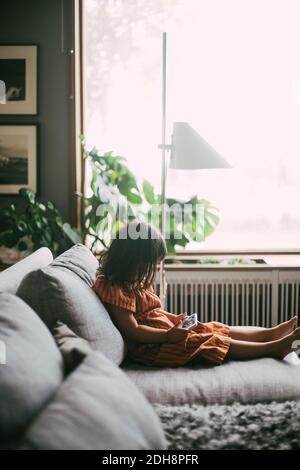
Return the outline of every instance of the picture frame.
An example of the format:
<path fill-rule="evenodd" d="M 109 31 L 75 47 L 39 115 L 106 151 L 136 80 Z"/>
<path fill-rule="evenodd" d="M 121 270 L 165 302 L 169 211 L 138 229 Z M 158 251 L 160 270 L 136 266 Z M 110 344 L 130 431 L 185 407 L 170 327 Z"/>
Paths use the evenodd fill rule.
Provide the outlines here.
<path fill-rule="evenodd" d="M 38 80 L 37 75 L 38 45 L 0 45 L 0 115 L 37 115 L 37 86 Z"/>
<path fill-rule="evenodd" d="M 27 188 L 37 192 L 37 158 L 38 124 L 0 124 L 0 194 L 18 194 L 19 188 Z"/>

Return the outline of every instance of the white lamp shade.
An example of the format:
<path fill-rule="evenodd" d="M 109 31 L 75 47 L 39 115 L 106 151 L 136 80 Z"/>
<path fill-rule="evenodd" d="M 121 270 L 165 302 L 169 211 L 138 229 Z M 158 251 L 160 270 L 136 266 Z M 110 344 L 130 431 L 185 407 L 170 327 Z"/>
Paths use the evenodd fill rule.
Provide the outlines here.
<path fill-rule="evenodd" d="M 205 169 L 228 168 L 232 166 L 227 162 L 186 122 L 175 122 L 173 127 L 172 144 L 170 164 L 170 168 L 175 169 Z"/>

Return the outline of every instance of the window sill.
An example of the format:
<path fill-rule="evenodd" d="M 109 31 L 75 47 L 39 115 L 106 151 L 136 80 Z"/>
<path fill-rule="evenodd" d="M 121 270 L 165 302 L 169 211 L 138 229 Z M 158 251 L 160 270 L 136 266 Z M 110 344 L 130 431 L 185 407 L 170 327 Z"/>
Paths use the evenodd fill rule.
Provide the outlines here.
<path fill-rule="evenodd" d="M 300 248 L 296 249 L 283 249 L 285 248 L 279 249 L 254 249 L 249 248 L 245 249 L 240 249 L 236 250 L 230 249 L 220 249 L 200 250 L 196 250 L 180 249 L 176 250 L 177 256 L 201 256 L 206 255 L 204 256 L 215 255 L 245 255 L 249 256 L 256 255 L 300 255 Z"/>
<path fill-rule="evenodd" d="M 206 251 L 188 252 L 180 250 L 175 257 L 167 257 L 165 265 L 165 269 L 170 271 L 177 270 L 188 270 L 192 271 L 199 270 L 210 270 L 214 271 L 219 270 L 230 270 L 234 271 L 238 270 L 249 271 L 280 269 L 285 270 L 291 269 L 296 270 L 300 270 L 300 251 L 297 252 L 293 251 L 277 252 L 257 251 L 253 252 L 247 251 Z M 216 260 L 223 259 L 238 258 L 240 257 L 253 260 L 257 259 L 265 261 L 263 262 L 242 263 L 230 264 L 213 262 L 204 263 L 202 260 L 208 257 Z"/>

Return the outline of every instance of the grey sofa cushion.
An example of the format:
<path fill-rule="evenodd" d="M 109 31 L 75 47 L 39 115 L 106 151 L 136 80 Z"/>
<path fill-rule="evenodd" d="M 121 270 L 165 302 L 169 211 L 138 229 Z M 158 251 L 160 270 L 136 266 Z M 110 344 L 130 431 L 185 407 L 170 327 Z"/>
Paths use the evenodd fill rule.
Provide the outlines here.
<path fill-rule="evenodd" d="M 267 358 L 245 361 L 229 361 L 219 366 L 204 366 L 200 365 L 161 369 L 142 366 L 131 363 L 124 364 L 124 370 L 145 395 L 151 403 L 155 403 L 175 405 L 199 403 L 204 404 L 229 404 L 234 402 L 247 403 L 253 403 L 274 400 L 278 401 L 300 399 L 300 361 L 295 353 L 291 353 L 283 361 Z"/>
<path fill-rule="evenodd" d="M 16 296 L 6 293 L 0 293 L 0 339 L 6 347 L 6 364 L 0 364 L 0 442 L 14 440 L 23 430 L 49 399 L 63 379 L 63 363 L 61 355 L 49 331 L 32 309 Z"/>
<path fill-rule="evenodd" d="M 0 292 L 7 292 L 15 294 L 21 282 L 23 277 L 29 272 L 35 269 L 47 266 L 49 264 L 53 261 L 53 257 L 51 252 L 48 248 L 44 247 L 37 250 L 33 253 L 27 257 L 15 264 L 6 269 L 2 272 L 0 272 Z"/>
<path fill-rule="evenodd" d="M 88 248 L 81 244 L 76 244 L 71 248 L 60 255 L 52 261 L 51 266 L 66 270 L 73 273 L 83 281 L 90 287 L 94 282 L 97 268 L 99 263 L 96 258 L 93 254 Z"/>
<path fill-rule="evenodd" d="M 150 405 L 139 391 L 120 369 L 99 352 L 93 352 L 84 361 L 66 380 L 59 389 L 51 402 L 37 418 L 28 431 L 21 446 L 22 449 L 49 449 L 86 450 L 93 449 L 97 450 L 134 449 L 164 449 L 166 444 L 159 420 Z"/>
<path fill-rule="evenodd" d="M 67 374 L 74 370 L 92 350 L 88 342 L 84 339 L 78 336 L 69 328 L 65 324 L 61 322 L 57 322 L 53 330 L 54 338 L 64 360 L 65 372 Z"/>
<path fill-rule="evenodd" d="M 120 364 L 125 356 L 125 344 L 120 333 L 114 325 L 108 313 L 100 300 L 91 287 L 95 276 L 98 264 L 96 259 L 90 251 L 82 245 L 76 245 L 61 255 L 45 268 L 34 271 L 25 276 L 16 293 L 37 312 L 51 330 L 57 321 L 61 321 L 73 330 L 75 334 L 87 340 L 91 347 L 102 352 L 116 364 Z"/>

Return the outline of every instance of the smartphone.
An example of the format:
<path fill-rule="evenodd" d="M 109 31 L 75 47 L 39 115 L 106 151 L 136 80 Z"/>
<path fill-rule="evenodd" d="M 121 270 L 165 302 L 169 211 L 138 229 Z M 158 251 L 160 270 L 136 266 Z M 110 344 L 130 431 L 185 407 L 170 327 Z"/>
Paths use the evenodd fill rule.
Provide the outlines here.
<path fill-rule="evenodd" d="M 193 313 L 184 319 L 181 325 L 181 328 L 188 329 L 190 329 L 196 325 L 197 325 L 198 320 L 197 319 L 197 313 Z"/>

